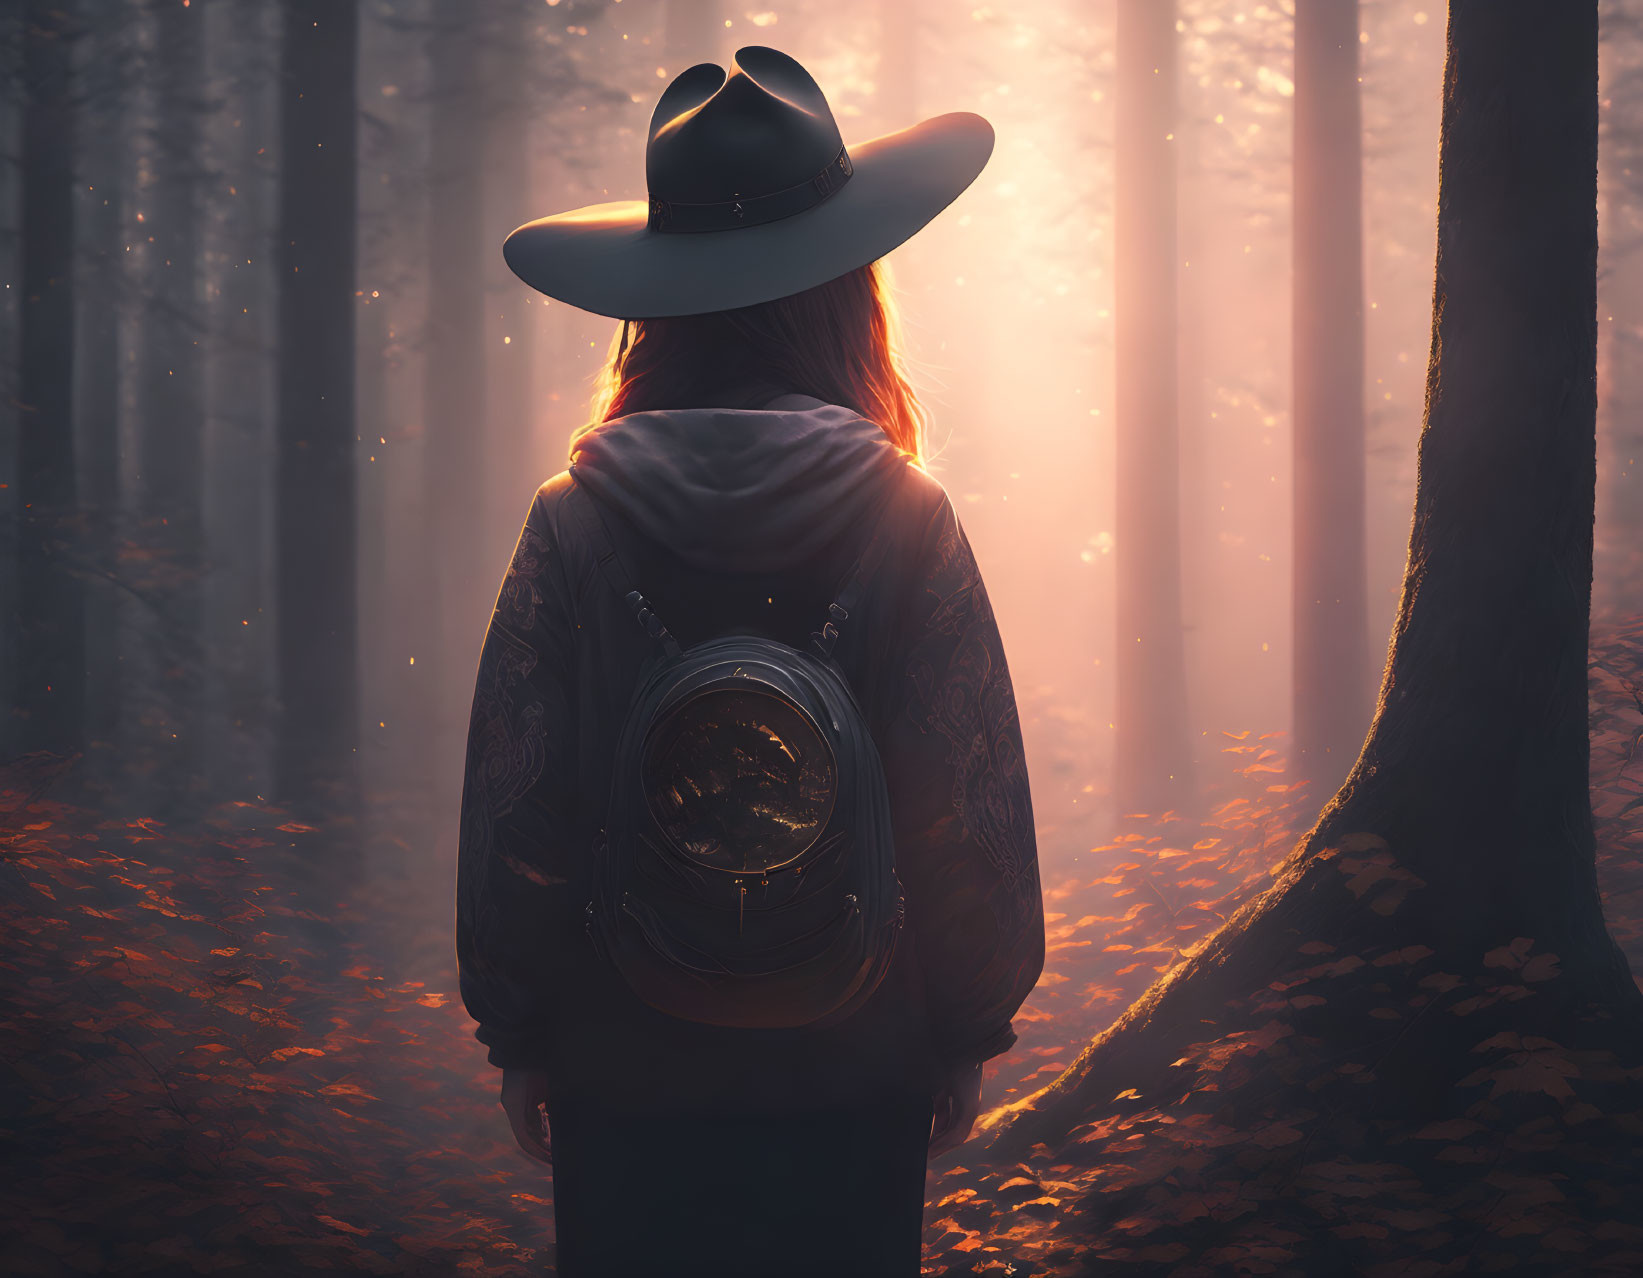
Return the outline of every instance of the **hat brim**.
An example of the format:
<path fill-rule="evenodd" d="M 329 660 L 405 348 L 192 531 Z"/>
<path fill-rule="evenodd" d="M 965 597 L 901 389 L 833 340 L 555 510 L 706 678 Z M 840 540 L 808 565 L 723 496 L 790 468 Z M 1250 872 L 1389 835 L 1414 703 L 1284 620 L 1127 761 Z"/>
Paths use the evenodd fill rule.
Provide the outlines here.
<path fill-rule="evenodd" d="M 836 278 L 880 258 L 917 233 L 972 183 L 990 158 L 995 134 L 984 117 L 963 112 L 943 115 L 849 148 L 854 173 L 841 189 L 817 207 L 777 221 L 729 230 L 698 232 L 648 231 L 648 204 L 640 200 L 595 205 L 529 222 L 508 236 L 502 249 L 508 266 L 528 286 L 578 308 L 614 318 L 643 319 L 736 309 L 794 294 Z"/>

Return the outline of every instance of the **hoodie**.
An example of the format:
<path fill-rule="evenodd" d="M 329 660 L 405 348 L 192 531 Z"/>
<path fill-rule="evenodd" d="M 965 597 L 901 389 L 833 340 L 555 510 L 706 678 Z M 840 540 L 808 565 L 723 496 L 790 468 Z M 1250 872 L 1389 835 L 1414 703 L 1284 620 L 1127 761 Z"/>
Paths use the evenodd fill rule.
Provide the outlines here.
<path fill-rule="evenodd" d="M 570 469 L 538 490 L 496 604 L 479 665 L 466 766 L 458 862 L 457 945 L 462 996 L 495 1065 L 546 1068 L 562 1095 L 600 1095 L 614 1105 L 781 1108 L 802 1096 L 861 1094 L 907 1085 L 956 1060 L 985 1060 L 1014 1042 L 1010 1021 L 1043 967 L 1044 933 L 1030 795 L 1016 709 L 1000 637 L 974 557 L 945 492 L 870 423 L 848 409 L 787 396 L 760 410 L 699 409 L 635 414 L 596 426 L 579 439 Z M 683 644 L 750 622 L 799 644 L 824 619 L 833 588 L 880 518 L 889 550 L 842 629 L 835 655 L 871 726 L 885 772 L 907 923 L 881 993 L 837 1026 L 789 1031 L 737 1031 L 674 1020 L 642 1004 L 592 951 L 584 928 L 594 839 L 604 817 L 617 739 L 640 672 L 658 649 L 604 573 L 612 556 Z M 607 535 L 590 544 L 588 512 L 589 505 Z"/>
<path fill-rule="evenodd" d="M 877 426 L 848 409 L 800 396 L 784 396 L 763 410 L 700 409 L 638 413 L 600 424 L 578 439 L 570 470 L 575 479 L 644 538 L 668 548 L 685 566 L 710 572 L 777 573 L 812 560 L 866 518 L 886 497 L 887 487 L 906 467 L 906 459 Z"/>

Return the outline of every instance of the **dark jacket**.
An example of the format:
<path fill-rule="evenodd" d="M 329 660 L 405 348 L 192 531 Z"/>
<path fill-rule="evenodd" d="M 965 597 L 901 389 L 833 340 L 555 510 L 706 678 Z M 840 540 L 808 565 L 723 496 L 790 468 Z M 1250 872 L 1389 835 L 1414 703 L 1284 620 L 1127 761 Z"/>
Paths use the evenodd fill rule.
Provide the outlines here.
<path fill-rule="evenodd" d="M 544 484 L 532 503 L 485 640 L 472 715 L 461 823 L 456 931 L 462 996 L 495 1065 L 545 1068 L 561 1091 L 630 1098 L 634 1105 L 784 1106 L 798 1087 L 842 1099 L 924 1083 L 933 1068 L 1001 1053 L 1015 1041 L 1010 1020 L 1039 977 L 1045 947 L 1031 803 L 1013 692 L 996 624 L 970 548 L 943 488 L 895 449 L 877 427 L 845 409 L 789 399 L 766 411 L 700 409 L 637 414 L 600 425 L 579 441 L 571 470 Z M 889 976 L 864 1009 L 828 1030 L 732 1031 L 678 1021 L 645 1007 L 592 951 L 584 926 L 592 843 L 603 818 L 615 743 L 639 669 L 655 649 L 598 569 L 569 503 L 595 501 L 628 574 L 684 645 L 734 626 L 753 626 L 801 647 L 826 616 L 827 606 L 882 507 L 891 548 L 835 652 L 864 709 L 886 768 L 908 922 Z"/>

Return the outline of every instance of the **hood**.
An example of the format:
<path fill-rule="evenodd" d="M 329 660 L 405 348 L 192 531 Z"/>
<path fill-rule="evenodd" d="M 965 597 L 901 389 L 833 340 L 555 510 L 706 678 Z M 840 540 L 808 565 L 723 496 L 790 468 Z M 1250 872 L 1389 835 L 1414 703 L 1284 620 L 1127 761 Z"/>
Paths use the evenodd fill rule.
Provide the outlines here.
<path fill-rule="evenodd" d="M 577 482 L 646 537 L 661 544 L 693 568 L 711 571 L 777 572 L 811 558 L 876 509 L 907 460 L 878 427 L 849 409 L 789 395 L 760 410 L 694 409 L 637 413 L 601 424 L 579 439 L 570 469 Z"/>

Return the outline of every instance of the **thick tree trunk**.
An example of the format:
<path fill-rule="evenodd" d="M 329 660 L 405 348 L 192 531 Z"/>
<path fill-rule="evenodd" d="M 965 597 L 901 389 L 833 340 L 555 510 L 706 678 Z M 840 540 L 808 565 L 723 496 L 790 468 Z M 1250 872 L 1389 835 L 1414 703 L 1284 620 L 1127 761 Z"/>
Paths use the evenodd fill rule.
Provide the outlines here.
<path fill-rule="evenodd" d="M 1190 793 L 1190 759 L 1186 730 L 1180 588 L 1177 345 L 1176 148 L 1173 133 L 1176 110 L 1176 33 L 1174 0 L 1117 0 L 1115 278 L 1116 312 L 1117 733 L 1114 790 L 1121 812 L 1180 808 Z"/>
<path fill-rule="evenodd" d="M 358 12 L 354 0 L 285 0 L 280 94 L 281 180 L 277 242 L 278 302 L 277 444 L 275 525 L 278 688 L 282 711 L 276 750 L 276 783 L 281 797 L 304 802 L 325 798 L 351 802 L 356 779 L 356 581 L 354 365 Z"/>
<path fill-rule="evenodd" d="M 1294 26 L 1293 433 L 1293 774 L 1326 786 L 1338 785 L 1358 755 L 1370 717 L 1364 490 L 1364 307 L 1362 225 L 1362 138 L 1358 68 L 1358 0 L 1297 0 Z"/>
<path fill-rule="evenodd" d="M 1370 738 L 1351 775 L 1265 893 L 1242 909 L 1199 952 L 1166 975 L 1047 1090 L 1019 1106 L 1001 1149 L 1060 1139 L 1126 1088 L 1160 1086 L 1193 1043 L 1250 1028 L 1241 1006 L 1322 976 L 1342 975 L 1312 1013 L 1326 1027 L 1297 1030 L 1337 1062 L 1372 1044 L 1378 1086 L 1359 1093 L 1388 1112 L 1436 1097 L 1476 1065 L 1483 1016 L 1426 1015 L 1424 1008 L 1458 990 L 1499 983 L 1531 948 L 1545 956 L 1525 996 L 1498 1011 L 1514 1029 L 1572 1043 L 1596 1037 L 1636 1045 L 1640 996 L 1600 916 L 1588 789 L 1586 650 L 1592 554 L 1596 339 L 1595 288 L 1596 0 L 1569 4 L 1552 24 L 1533 0 L 1457 0 L 1451 5 L 1442 144 L 1433 340 L 1408 567 L 1388 665 Z M 1440 983 L 1417 987 L 1406 1006 L 1362 1012 L 1350 989 L 1377 1000 L 1404 972 Z"/>
<path fill-rule="evenodd" d="M 203 517 L 204 401 L 207 330 L 205 322 L 201 211 L 203 156 L 201 123 L 205 108 L 204 7 L 172 4 L 153 8 L 154 107 L 153 182 L 143 210 L 147 234 L 144 314 L 139 341 L 138 407 L 140 439 L 137 493 L 142 541 L 163 570 L 147 587 L 157 607 L 146 655 L 142 748 L 156 755 L 163 786 L 179 788 L 198 774 L 205 761 L 202 691 L 205 684 L 203 637 L 204 522 Z"/>
<path fill-rule="evenodd" d="M 70 566 L 76 536 L 77 484 L 72 405 L 75 338 L 74 268 L 75 100 L 70 21 L 62 4 L 41 0 L 26 6 L 22 16 L 21 258 L 22 262 L 18 388 L 17 666 L 12 700 L 23 750 L 78 751 L 84 743 L 85 642 L 83 582 Z"/>

